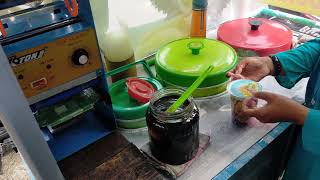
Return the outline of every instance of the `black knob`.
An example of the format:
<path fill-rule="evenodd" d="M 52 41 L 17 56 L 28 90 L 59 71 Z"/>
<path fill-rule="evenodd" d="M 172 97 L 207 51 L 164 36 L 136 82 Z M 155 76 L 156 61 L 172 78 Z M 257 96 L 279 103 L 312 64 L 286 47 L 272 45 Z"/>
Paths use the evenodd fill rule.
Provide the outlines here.
<path fill-rule="evenodd" d="M 89 55 L 87 51 L 83 49 L 79 49 L 75 51 L 72 56 L 72 60 L 75 65 L 84 65 L 88 62 L 89 58 Z"/>
<path fill-rule="evenodd" d="M 248 23 L 251 25 L 251 30 L 258 30 L 261 25 L 262 25 L 262 21 L 258 20 L 253 20 Z"/>
<path fill-rule="evenodd" d="M 19 76 L 18 74 L 18 79 L 21 80 L 25 77 L 24 76 L 20 74 Z"/>

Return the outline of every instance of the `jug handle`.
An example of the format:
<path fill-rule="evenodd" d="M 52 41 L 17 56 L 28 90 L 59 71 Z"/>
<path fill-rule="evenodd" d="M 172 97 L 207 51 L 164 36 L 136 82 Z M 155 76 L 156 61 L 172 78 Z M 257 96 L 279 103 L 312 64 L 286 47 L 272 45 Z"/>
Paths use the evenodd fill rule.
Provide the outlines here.
<path fill-rule="evenodd" d="M 72 17 L 74 17 L 78 16 L 79 10 L 77 0 L 71 0 L 72 6 L 72 8 L 69 1 L 70 0 L 64 0 L 65 5 Z"/>
<path fill-rule="evenodd" d="M 139 64 L 142 64 L 144 68 L 144 69 L 151 78 L 155 78 L 155 77 L 152 72 L 149 65 L 148 64 L 145 60 L 140 60 L 133 63 L 129 64 L 128 64 L 124 66 L 118 68 L 106 73 L 106 76 L 109 77 L 110 77 L 117 74 L 127 70 Z"/>
<path fill-rule="evenodd" d="M 2 20 L 0 20 L 0 30 L 3 38 L 6 38 L 7 37 L 7 33 L 2 22 Z"/>

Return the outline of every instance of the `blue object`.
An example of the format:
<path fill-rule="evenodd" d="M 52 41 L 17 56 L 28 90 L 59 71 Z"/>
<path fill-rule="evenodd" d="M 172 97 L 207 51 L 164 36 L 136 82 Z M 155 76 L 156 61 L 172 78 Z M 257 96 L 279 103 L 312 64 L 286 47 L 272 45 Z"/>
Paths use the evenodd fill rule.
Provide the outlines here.
<path fill-rule="evenodd" d="M 5 0 L 5 2 L 1 2 L 0 5 L 0 10 L 5 9 L 16 6 L 21 5 L 27 2 L 24 0 Z"/>
<path fill-rule="evenodd" d="M 27 12 L 22 15 L 14 17 L 14 21 L 12 21 L 10 17 L 0 17 L 3 23 L 7 26 L 6 30 L 7 34 L 7 39 L 13 38 L 25 33 L 28 32 L 39 29 L 42 27 L 49 26 L 56 23 L 60 22 L 63 20 L 71 20 L 73 19 L 69 14 L 67 9 L 66 9 L 63 1 L 56 1 L 53 5 L 44 7 L 44 8 L 36 10 L 36 13 L 31 12 Z M 94 23 L 90 9 L 90 5 L 89 0 L 83 0 L 78 2 L 79 8 L 79 17 L 82 19 L 76 23 L 75 23 L 56 29 L 42 33 L 38 34 L 34 36 L 22 39 L 16 42 L 7 44 L 5 39 L 1 39 L 4 51 L 9 56 L 33 47 L 36 47 L 46 43 L 51 42 L 69 35 L 73 33 L 81 32 L 89 29 L 90 28 L 94 28 Z M 49 13 L 47 12 L 52 12 L 53 14 Z"/>
<path fill-rule="evenodd" d="M 193 0 L 193 9 L 197 10 L 201 10 L 206 9 L 208 4 L 208 0 Z"/>
<path fill-rule="evenodd" d="M 48 144 L 56 160 L 59 161 L 73 154 L 83 148 L 80 147 L 85 147 L 98 140 L 104 137 L 113 131 L 106 129 L 103 123 L 96 119 L 99 119 L 94 112 L 89 112 L 85 114 L 84 113 L 84 117 L 69 128 L 60 132 L 53 134 L 50 133 L 47 129 L 43 129 L 43 132 L 50 137 Z M 107 120 L 112 121 L 112 118 Z"/>
<path fill-rule="evenodd" d="M 310 77 L 307 88 L 305 104 L 310 110 L 307 118 L 304 123 L 302 130 L 298 135 L 297 142 L 285 173 L 284 179 L 289 180 L 298 180 L 303 179 L 308 180 L 319 179 L 320 175 L 320 102 L 320 39 L 316 39 L 306 43 L 303 45 L 293 50 L 276 55 L 280 61 L 286 76 L 278 76 L 277 79 L 281 85 L 287 88 L 291 88 L 300 80 L 306 77 Z"/>
<path fill-rule="evenodd" d="M 99 82 L 96 78 L 95 80 L 90 81 L 81 85 L 65 91 L 61 93 L 47 99 L 31 105 L 31 107 L 30 105 L 32 111 L 35 112 L 40 109 L 50 106 L 51 106 L 59 102 L 60 101 L 67 99 L 73 96 L 90 87 L 96 87 L 98 84 L 103 82 Z"/>
<path fill-rule="evenodd" d="M 78 1 L 79 11 L 78 17 L 74 18 L 70 16 L 68 11 L 65 6 L 63 1 L 56 1 L 49 5 L 44 6 L 39 9 L 34 9 L 28 13 L 27 9 L 22 15 L 14 16 L 14 20 L 8 16 L 0 17 L 4 25 L 6 26 L 7 38 L 0 40 L 7 57 L 22 51 L 48 43 L 63 38 L 72 34 L 82 32 L 94 28 L 94 23 L 91 11 L 89 0 Z M 97 78 L 44 100 L 31 105 L 33 111 L 49 106 L 62 101 L 74 95 L 87 88 L 91 87 L 98 91 L 101 98 L 95 105 L 94 111 L 91 111 L 84 114 L 79 121 L 52 135 L 48 129 L 42 129 L 44 134 L 44 138 L 47 142 L 56 160 L 59 161 L 75 153 L 98 140 L 108 135 L 116 129 L 116 125 L 105 75 L 106 73 L 102 66 L 96 71 Z M 0 8 L 18 5 L 22 1 L 10 1 L 11 4 L 1 4 Z M 54 29 L 48 28 L 62 21 L 67 22 L 71 22 Z M 36 31 L 42 30 L 46 28 L 50 29 L 32 35 Z M 24 37 L 27 33 L 29 35 Z"/>

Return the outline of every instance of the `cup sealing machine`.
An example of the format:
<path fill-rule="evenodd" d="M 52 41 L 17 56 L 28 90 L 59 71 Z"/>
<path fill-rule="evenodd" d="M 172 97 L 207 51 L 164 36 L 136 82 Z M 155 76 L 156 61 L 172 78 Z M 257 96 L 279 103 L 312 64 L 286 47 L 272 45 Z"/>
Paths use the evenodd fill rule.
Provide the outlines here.
<path fill-rule="evenodd" d="M 98 44 L 89 0 L 55 0 L 39 2 L 34 2 L 26 0 L 12 0 L 0 4 L 0 28 L 2 36 L 0 42 L 23 93 L 42 133 L 56 161 L 62 160 L 114 131 L 116 127 L 104 69 Z M 24 119 L 19 119 L 15 121 L 24 121 Z"/>

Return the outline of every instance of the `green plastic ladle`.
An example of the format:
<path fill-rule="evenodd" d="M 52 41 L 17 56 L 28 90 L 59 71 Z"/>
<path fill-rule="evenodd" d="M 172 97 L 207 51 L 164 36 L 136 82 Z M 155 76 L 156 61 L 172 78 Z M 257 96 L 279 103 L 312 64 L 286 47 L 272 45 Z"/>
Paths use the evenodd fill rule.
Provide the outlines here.
<path fill-rule="evenodd" d="M 168 113 L 172 113 L 176 111 L 192 94 L 203 81 L 212 70 L 213 70 L 214 66 L 212 65 L 210 65 L 194 82 L 177 100 L 177 101 L 170 106 L 166 111 Z"/>

